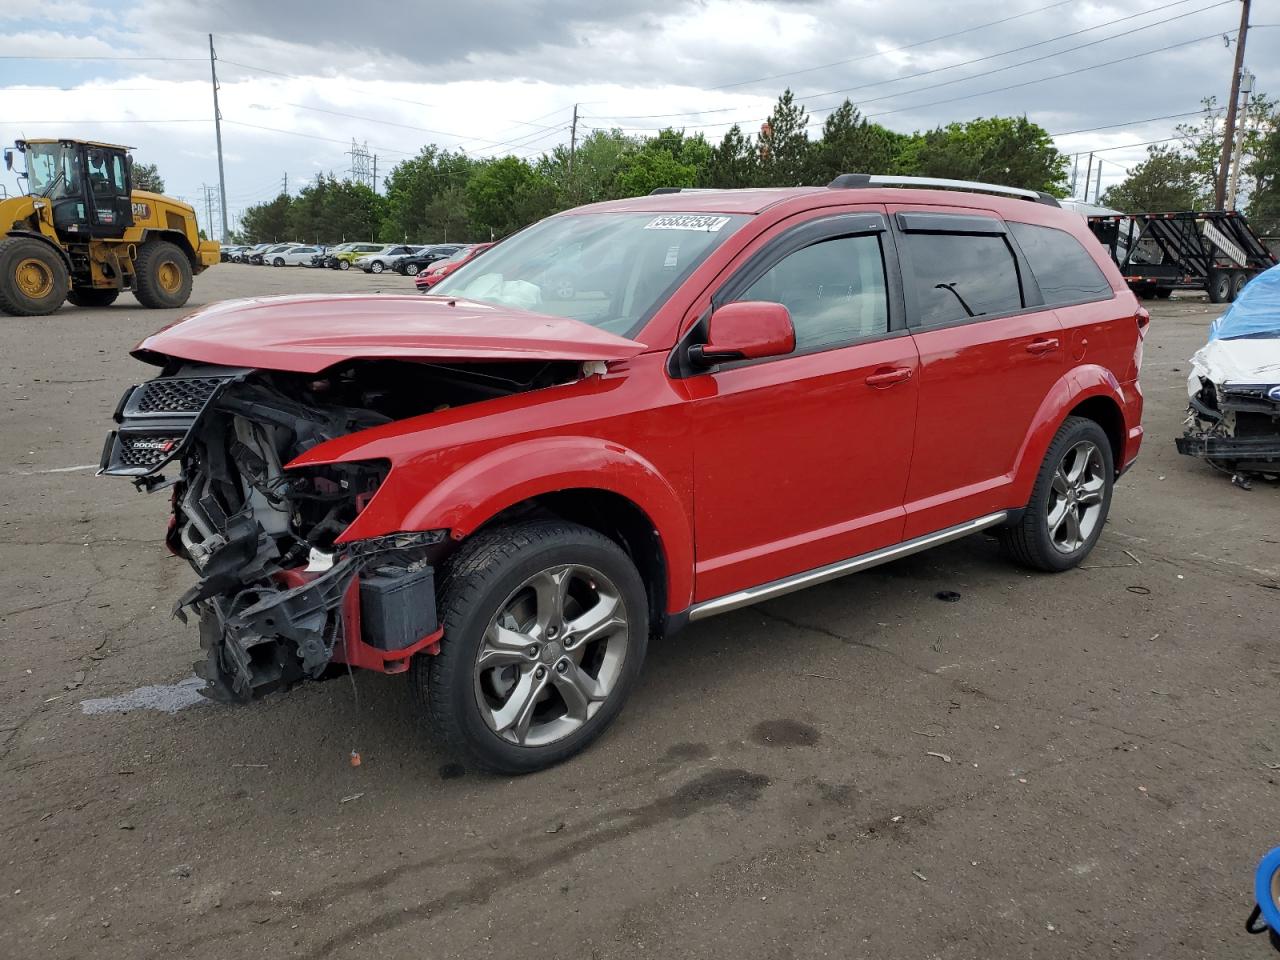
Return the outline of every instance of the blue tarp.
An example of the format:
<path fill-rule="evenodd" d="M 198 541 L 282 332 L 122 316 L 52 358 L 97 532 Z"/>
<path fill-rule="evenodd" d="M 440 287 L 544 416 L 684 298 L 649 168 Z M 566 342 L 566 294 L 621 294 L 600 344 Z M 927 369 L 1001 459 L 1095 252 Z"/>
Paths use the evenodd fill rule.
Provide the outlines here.
<path fill-rule="evenodd" d="M 1270 336 L 1280 336 L 1280 264 L 1255 276 L 1245 287 L 1229 309 L 1210 325 L 1209 340 Z"/>

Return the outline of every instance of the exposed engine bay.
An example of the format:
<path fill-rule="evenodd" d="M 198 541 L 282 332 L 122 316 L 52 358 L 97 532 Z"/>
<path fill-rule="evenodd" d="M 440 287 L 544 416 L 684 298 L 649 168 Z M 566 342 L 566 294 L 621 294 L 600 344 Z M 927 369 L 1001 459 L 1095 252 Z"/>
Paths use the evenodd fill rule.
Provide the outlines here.
<path fill-rule="evenodd" d="M 1207 344 L 1193 355 L 1188 383 L 1188 413 L 1183 436 L 1177 439 L 1177 449 L 1183 454 L 1200 457 L 1217 468 L 1232 475 L 1233 482 L 1247 489 L 1251 476 L 1280 476 L 1280 267 L 1274 267 L 1252 280 L 1229 310 L 1211 325 Z"/>
<path fill-rule="evenodd" d="M 166 541 L 170 550 L 188 561 L 200 579 L 176 601 L 174 613 L 185 621 L 189 611 L 198 618 L 205 659 L 195 665 L 210 699 L 243 701 L 323 674 L 333 661 L 399 672 L 437 629 L 433 567 L 448 548 L 445 531 L 412 532 L 343 544 L 335 542 L 374 495 L 390 467 L 384 460 L 285 470 L 295 457 L 331 439 L 410 417 L 565 382 L 581 375 L 582 364 L 562 361 L 441 364 L 376 360 L 350 361 L 316 375 L 171 362 L 162 376 L 127 390 L 114 415 L 119 427 L 106 438 L 101 473 L 132 478 L 139 490 L 172 490 L 172 515 Z"/>

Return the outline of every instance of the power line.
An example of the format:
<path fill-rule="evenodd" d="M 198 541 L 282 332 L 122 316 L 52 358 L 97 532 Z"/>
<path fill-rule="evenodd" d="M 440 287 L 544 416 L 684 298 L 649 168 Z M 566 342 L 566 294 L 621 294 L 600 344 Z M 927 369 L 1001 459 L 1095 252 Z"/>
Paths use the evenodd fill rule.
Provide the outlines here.
<path fill-rule="evenodd" d="M 1049 136 L 1054 138 L 1118 128 L 1171 119 L 1180 119 L 1193 116 L 1208 115 L 1220 112 L 1223 108 L 1210 109 L 1202 108 L 1199 110 L 1110 124 L 1091 128 L 1087 128 L 1051 134 Z"/>
<path fill-rule="evenodd" d="M 919 78 L 983 62 L 1073 37 L 1187 3 L 1192 0 L 1173 0 L 1173 2 L 1070 32 L 998 52 L 912 74 L 809 95 L 815 99 Z M 1216 3 L 1184 14 L 1093 41 L 981 73 L 915 89 L 859 102 L 867 103 L 991 75 L 1021 66 L 1037 62 L 1166 24 L 1170 22 L 1230 3 L 1235 0 L 1222 0 Z M 606 115 L 603 119 L 617 120 L 662 118 L 728 112 L 739 108 L 728 107 L 684 113 L 627 116 L 623 115 Z"/>

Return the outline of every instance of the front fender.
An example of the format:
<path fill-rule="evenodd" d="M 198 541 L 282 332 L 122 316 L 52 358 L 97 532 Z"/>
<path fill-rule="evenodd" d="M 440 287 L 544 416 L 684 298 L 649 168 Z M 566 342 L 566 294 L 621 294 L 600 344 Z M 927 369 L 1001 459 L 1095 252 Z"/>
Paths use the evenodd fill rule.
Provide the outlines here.
<path fill-rule="evenodd" d="M 339 538 L 342 543 L 396 532 L 447 529 L 455 540 L 463 539 L 506 508 L 540 495 L 570 489 L 602 490 L 624 497 L 645 513 L 657 533 L 666 559 L 668 604 L 672 612 L 685 609 L 692 601 L 694 553 L 690 514 L 677 491 L 647 459 L 623 445 L 595 437 L 559 436 L 524 440 L 493 449 L 460 463 L 447 463 L 447 456 L 431 466 L 441 479 L 423 493 L 418 476 L 414 482 L 398 482 L 398 471 L 421 472 L 424 464 L 404 464 L 393 471 L 364 510 Z"/>
<path fill-rule="evenodd" d="M 1140 433 L 1140 425 L 1142 397 L 1136 381 L 1122 385 L 1110 370 L 1099 365 L 1090 364 L 1070 369 L 1051 387 L 1034 416 L 1015 463 L 1013 474 L 1014 502 L 1025 503 L 1030 499 L 1035 480 L 1049 446 L 1062 423 L 1074 408 L 1093 397 L 1105 397 L 1115 404 L 1125 427 L 1122 443 L 1126 458 L 1136 430 Z M 1117 463 L 1116 468 L 1121 469 L 1125 464 Z"/>

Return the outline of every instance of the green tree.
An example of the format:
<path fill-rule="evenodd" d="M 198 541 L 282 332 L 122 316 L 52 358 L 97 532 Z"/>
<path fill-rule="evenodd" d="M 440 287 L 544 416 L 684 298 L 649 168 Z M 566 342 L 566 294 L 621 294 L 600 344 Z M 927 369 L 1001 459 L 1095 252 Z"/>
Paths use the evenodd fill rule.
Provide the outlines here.
<path fill-rule="evenodd" d="M 840 174 L 856 172 L 879 174 L 895 172 L 896 161 L 901 145 L 902 136 L 882 126 L 868 122 L 848 99 L 829 114 L 823 125 L 821 138 L 812 145 L 806 181 L 813 185 L 824 185 Z"/>
<path fill-rule="evenodd" d="M 395 166 L 385 180 L 386 212 L 381 232 L 385 240 L 425 239 L 429 230 L 437 228 L 440 209 L 438 203 L 440 197 L 455 188 L 465 188 L 476 162 L 462 152 L 454 152 L 430 145 L 422 148 L 418 155 Z"/>
<path fill-rule="evenodd" d="M 1128 213 L 1175 211 L 1201 209 L 1211 200 L 1211 187 L 1205 183 L 1203 165 L 1193 156 L 1169 145 L 1154 145 L 1148 148 L 1148 158 L 1132 168 L 1124 181 L 1107 189 L 1100 200 L 1103 205 Z"/>
<path fill-rule="evenodd" d="M 734 124 L 725 134 L 718 145 L 711 149 L 704 166 L 700 170 L 698 186 L 727 189 L 751 186 L 756 180 L 757 157 L 750 138 L 744 135 L 739 125 Z"/>
<path fill-rule="evenodd" d="M 1055 147 L 1047 131 L 1024 117 L 979 118 L 963 123 L 954 123 L 903 140 L 898 162 L 903 172 L 924 176 L 971 180 L 1049 192 L 1059 196 L 1066 195 L 1068 160 Z"/>
<path fill-rule="evenodd" d="M 513 155 L 497 159 L 482 161 L 476 165 L 465 189 L 470 219 L 477 228 L 496 237 L 504 236 L 555 211 L 557 207 L 557 191 L 554 183 L 524 160 Z"/>
<path fill-rule="evenodd" d="M 252 244 L 290 239 L 287 222 L 288 212 L 293 199 L 287 194 L 282 193 L 273 200 L 249 207 L 241 217 L 241 231 L 247 242 Z"/>
<path fill-rule="evenodd" d="M 617 176 L 618 193 L 623 196 L 636 196 L 648 194 L 656 187 L 694 187 L 698 181 L 699 167 L 706 163 L 711 151 L 710 146 L 701 135 L 686 137 L 683 132 L 669 128 L 661 131 L 657 136 L 645 140 L 637 151 L 625 157 Z"/>
<path fill-rule="evenodd" d="M 1261 138 L 1255 155 L 1250 164 L 1249 173 L 1252 180 L 1252 190 L 1246 213 L 1253 229 L 1260 234 L 1270 236 L 1280 235 L 1280 125 L 1275 125 L 1268 134 Z"/>
<path fill-rule="evenodd" d="M 756 183 L 762 186 L 797 186 L 803 184 L 809 169 L 811 144 L 807 136 L 808 114 L 803 105 L 796 103 L 793 92 L 788 88 L 779 98 L 769 118 L 762 127 L 758 143 L 759 162 L 756 171 Z"/>
<path fill-rule="evenodd" d="M 132 169 L 132 185 L 134 189 L 149 191 L 157 193 L 163 193 L 165 189 L 165 182 L 158 172 L 158 167 L 154 164 L 135 162 Z"/>

